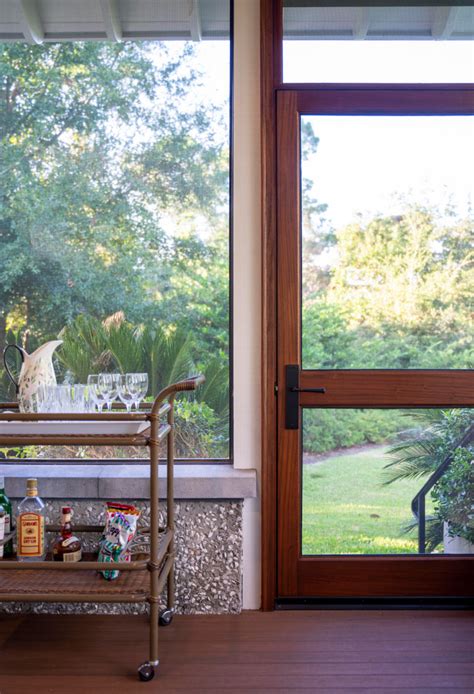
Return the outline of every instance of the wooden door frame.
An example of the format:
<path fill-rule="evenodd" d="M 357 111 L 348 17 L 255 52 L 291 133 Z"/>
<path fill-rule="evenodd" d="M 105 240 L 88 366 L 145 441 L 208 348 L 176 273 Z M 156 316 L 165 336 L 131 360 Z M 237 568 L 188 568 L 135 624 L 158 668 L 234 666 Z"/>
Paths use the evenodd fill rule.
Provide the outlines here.
<path fill-rule="evenodd" d="M 319 599 L 369 600 L 390 598 L 398 601 L 416 598 L 444 599 L 448 596 L 470 601 L 474 595 L 474 588 L 467 578 L 474 568 L 474 559 L 461 555 L 380 555 L 302 555 L 302 461 L 303 445 L 301 412 L 305 408 L 449 408 L 473 406 L 474 371 L 470 369 L 336 369 L 299 368 L 299 386 L 307 391 L 298 395 L 298 427 L 287 426 L 286 400 L 287 364 L 301 364 L 302 335 L 301 314 L 302 295 L 301 162 L 300 116 L 372 116 L 473 115 L 474 89 L 469 85 L 420 85 L 393 84 L 371 88 L 366 85 L 317 87 L 312 89 L 278 89 L 277 94 L 277 311 L 278 379 L 279 389 L 277 546 L 278 600 Z M 316 392 L 323 386 L 324 394 Z"/>
<path fill-rule="evenodd" d="M 277 368 L 276 311 L 277 307 L 276 226 L 276 90 L 282 83 L 282 19 L 281 0 L 260 0 L 260 21 L 261 43 L 260 59 L 261 109 L 261 190 L 262 202 L 261 237 L 262 259 L 262 351 L 261 356 L 262 390 L 261 394 L 262 410 L 261 428 L 262 434 L 261 465 L 261 575 L 262 609 L 266 611 L 274 609 L 277 592 L 277 546 L 276 542 L 277 518 L 277 403 L 276 392 Z"/>
<path fill-rule="evenodd" d="M 261 231 L 262 251 L 262 421 L 262 466 L 261 479 L 262 537 L 261 544 L 262 566 L 262 610 L 274 610 L 277 594 L 277 442 L 278 438 L 277 417 L 277 384 L 278 380 L 277 361 L 277 222 L 276 168 L 277 153 L 276 132 L 276 100 L 277 90 L 312 90 L 316 86 L 311 84 L 283 84 L 282 54 L 283 38 L 282 15 L 282 0 L 260 0 L 261 60 L 260 72 L 261 84 L 261 173 L 262 207 Z M 318 85 L 318 89 L 351 88 L 355 85 Z M 386 85 L 391 90 L 397 89 L 392 85 Z M 375 85 L 365 85 L 369 89 L 373 89 Z M 429 85 L 433 88 L 441 85 Z"/>

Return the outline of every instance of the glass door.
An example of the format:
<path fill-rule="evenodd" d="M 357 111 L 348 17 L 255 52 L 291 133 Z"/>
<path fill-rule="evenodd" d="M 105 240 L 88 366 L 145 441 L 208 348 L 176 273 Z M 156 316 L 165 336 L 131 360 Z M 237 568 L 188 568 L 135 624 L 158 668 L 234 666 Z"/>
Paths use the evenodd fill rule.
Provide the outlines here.
<path fill-rule="evenodd" d="M 470 168 L 474 153 L 473 99 L 457 88 L 398 86 L 390 88 L 333 88 L 279 91 L 277 107 L 279 433 L 278 474 L 278 595 L 282 597 L 351 598 L 369 597 L 472 596 L 473 542 L 472 512 L 474 485 L 474 401 L 472 300 L 473 290 L 473 186 Z"/>

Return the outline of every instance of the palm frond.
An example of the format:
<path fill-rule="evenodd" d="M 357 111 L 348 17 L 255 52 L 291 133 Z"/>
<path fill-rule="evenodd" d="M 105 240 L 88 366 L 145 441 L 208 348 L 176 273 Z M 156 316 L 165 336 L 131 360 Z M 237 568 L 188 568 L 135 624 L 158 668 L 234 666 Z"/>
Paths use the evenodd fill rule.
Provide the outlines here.
<path fill-rule="evenodd" d="M 227 417 L 229 410 L 229 385 L 228 368 L 217 358 L 213 358 L 207 365 L 204 371 L 205 382 L 197 392 L 196 397 L 197 400 L 206 402 L 218 415 Z"/>
<path fill-rule="evenodd" d="M 425 546 L 426 552 L 430 553 L 436 550 L 443 542 L 443 523 L 437 516 L 427 516 L 425 520 Z M 411 533 L 413 530 L 418 529 L 418 520 L 414 519 L 408 523 L 402 528 L 402 532 L 405 534 Z"/>

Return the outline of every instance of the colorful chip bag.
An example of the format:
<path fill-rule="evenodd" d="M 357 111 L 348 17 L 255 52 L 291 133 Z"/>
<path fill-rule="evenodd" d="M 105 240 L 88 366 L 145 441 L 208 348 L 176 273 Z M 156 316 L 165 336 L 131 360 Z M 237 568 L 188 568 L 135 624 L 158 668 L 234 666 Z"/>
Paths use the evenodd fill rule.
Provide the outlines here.
<path fill-rule="evenodd" d="M 140 511 L 132 505 L 107 502 L 106 518 L 106 522 L 103 534 L 99 542 L 99 548 L 98 561 L 105 562 L 130 561 L 130 545 L 136 533 Z M 117 578 L 120 572 L 116 569 L 101 571 L 102 576 L 108 580 L 113 580 Z"/>

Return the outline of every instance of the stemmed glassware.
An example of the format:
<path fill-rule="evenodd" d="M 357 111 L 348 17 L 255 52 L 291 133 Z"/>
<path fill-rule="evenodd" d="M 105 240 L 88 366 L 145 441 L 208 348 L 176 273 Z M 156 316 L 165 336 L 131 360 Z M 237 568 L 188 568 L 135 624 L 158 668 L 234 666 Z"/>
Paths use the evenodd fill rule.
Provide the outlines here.
<path fill-rule="evenodd" d="M 35 411 L 56 413 L 93 412 L 97 409 L 99 413 L 103 413 L 105 407 L 111 412 L 113 402 L 118 396 L 130 414 L 133 404 L 138 412 L 142 401 L 148 392 L 148 373 L 134 373 L 120 374 L 100 373 L 87 376 L 87 385 L 77 384 L 49 385 L 40 385 L 34 399 Z"/>
<path fill-rule="evenodd" d="M 106 400 L 104 395 L 99 386 L 99 375 L 96 374 L 92 375 L 88 375 L 87 382 L 89 389 L 90 394 L 99 412 L 102 413 L 104 405 L 106 404 Z"/>
<path fill-rule="evenodd" d="M 128 375 L 123 375 L 123 374 L 119 376 L 118 385 L 118 396 L 121 401 L 125 406 L 128 413 L 130 413 L 134 400 L 134 392 L 130 390 L 129 386 L 129 382 Z"/>
<path fill-rule="evenodd" d="M 129 392 L 132 394 L 133 402 L 137 411 L 139 411 L 141 401 L 145 398 L 148 390 L 148 373 L 128 373 L 126 376 L 126 380 Z"/>
<path fill-rule="evenodd" d="M 104 397 L 108 411 L 111 411 L 113 401 L 117 398 L 118 392 L 118 385 L 120 374 L 100 373 L 98 380 L 98 389 Z"/>

